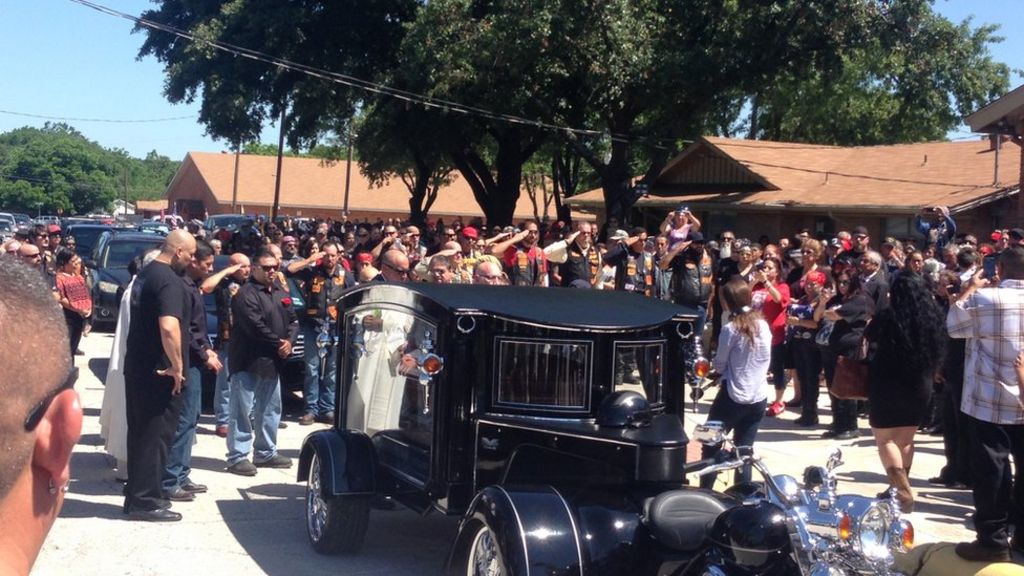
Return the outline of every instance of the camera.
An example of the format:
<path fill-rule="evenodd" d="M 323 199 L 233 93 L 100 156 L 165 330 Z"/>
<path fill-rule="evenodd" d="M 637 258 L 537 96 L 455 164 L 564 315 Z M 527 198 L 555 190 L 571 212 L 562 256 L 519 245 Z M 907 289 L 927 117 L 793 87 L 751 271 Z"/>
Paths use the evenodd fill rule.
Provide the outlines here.
<path fill-rule="evenodd" d="M 755 264 L 755 269 L 758 271 L 763 271 L 766 265 L 764 261 L 760 261 Z"/>

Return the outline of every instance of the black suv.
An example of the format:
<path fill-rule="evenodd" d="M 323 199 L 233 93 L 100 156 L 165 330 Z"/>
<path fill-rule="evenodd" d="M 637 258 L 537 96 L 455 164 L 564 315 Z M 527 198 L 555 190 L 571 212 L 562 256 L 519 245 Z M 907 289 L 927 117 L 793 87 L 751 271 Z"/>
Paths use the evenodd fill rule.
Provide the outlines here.
<path fill-rule="evenodd" d="M 163 244 L 164 237 L 134 232 L 122 232 L 116 231 L 107 231 L 102 234 L 94 253 L 95 259 L 84 259 L 91 272 L 92 279 L 93 319 L 93 327 L 108 326 L 112 327 L 117 321 L 119 307 L 124 288 L 131 279 L 127 268 L 132 259 L 150 250 L 157 249 Z"/>

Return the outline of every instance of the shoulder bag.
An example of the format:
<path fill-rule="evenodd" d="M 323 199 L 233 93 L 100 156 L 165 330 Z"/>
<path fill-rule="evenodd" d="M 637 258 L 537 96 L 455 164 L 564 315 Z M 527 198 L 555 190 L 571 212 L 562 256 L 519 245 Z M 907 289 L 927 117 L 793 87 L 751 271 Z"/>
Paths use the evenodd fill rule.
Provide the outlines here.
<path fill-rule="evenodd" d="M 869 365 L 866 359 L 867 355 L 867 340 L 862 338 L 859 348 L 852 357 L 839 356 L 834 374 L 831 393 L 837 398 L 845 400 L 867 400 L 868 394 L 868 379 Z"/>

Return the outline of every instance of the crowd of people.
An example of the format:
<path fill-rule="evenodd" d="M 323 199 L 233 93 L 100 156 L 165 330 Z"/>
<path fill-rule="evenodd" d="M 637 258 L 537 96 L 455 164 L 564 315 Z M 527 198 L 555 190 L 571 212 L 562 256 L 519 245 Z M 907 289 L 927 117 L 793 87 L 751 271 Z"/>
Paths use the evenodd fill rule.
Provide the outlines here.
<path fill-rule="evenodd" d="M 291 460 L 277 452 L 276 435 L 281 423 L 280 371 L 301 333 L 305 341 L 304 411 L 298 425 L 335 422 L 335 354 L 323 354 L 324 334 L 334 334 L 338 297 L 356 284 L 374 281 L 464 283 L 626 291 L 687 306 L 698 315 L 698 334 L 706 334 L 723 382 L 710 416 L 727 424 L 738 444 L 753 445 L 762 419 L 799 409 L 796 425 L 819 430 L 823 438 L 850 439 L 860 436 L 860 418 L 867 418 L 891 492 L 906 512 L 914 508 L 910 483 L 915 435 L 921 430 L 943 434 L 948 465 L 929 482 L 975 491 L 978 542 L 962 546 L 964 558 L 1001 559 L 1009 544 L 1006 527 L 1024 518 L 1024 482 L 1011 482 L 1008 455 L 1024 457 L 1024 408 L 1013 363 L 1022 349 L 1020 324 L 1008 315 L 1024 313 L 1024 230 L 994 230 L 987 243 L 959 233 L 946 207 L 925 207 L 914 221 L 920 238 L 885 238 L 876 245 L 863 225 L 827 236 L 800 229 L 791 236 L 750 240 L 725 229 L 706 239 L 700 220 L 684 207 L 670 212 L 655 232 L 639 227 L 624 229 L 612 218 L 602 225 L 525 222 L 516 227 L 486 229 L 479 221 L 441 221 L 423 227 L 390 220 L 367 221 L 297 220 L 246 223 L 237 229 L 204 230 L 194 222 L 169 234 L 161 250 L 135 262 L 135 277 L 123 296 L 103 411 L 104 436 L 127 481 L 125 511 L 133 520 L 172 521 L 182 517 L 168 508 L 171 501 L 189 501 L 207 489 L 190 478 L 189 459 L 198 416 L 201 367 L 218 373 L 215 393 L 216 433 L 226 440 L 228 472 L 253 476 L 262 467 L 290 467 Z M 3 251 L 42 271 L 63 311 L 73 355 L 91 309 L 79 259 L 58 230 L 43 228 L 30 238 L 6 242 Z M 867 401 L 828 395 L 832 418 L 826 427 L 818 418 L 821 383 L 830 392 L 840 358 L 869 364 Z M 202 294 L 215 294 L 218 329 L 214 343 L 208 340 Z M 300 317 L 291 306 L 291 291 L 298 289 L 307 305 Z M 214 272 L 212 259 L 219 254 L 230 255 L 229 266 Z"/>

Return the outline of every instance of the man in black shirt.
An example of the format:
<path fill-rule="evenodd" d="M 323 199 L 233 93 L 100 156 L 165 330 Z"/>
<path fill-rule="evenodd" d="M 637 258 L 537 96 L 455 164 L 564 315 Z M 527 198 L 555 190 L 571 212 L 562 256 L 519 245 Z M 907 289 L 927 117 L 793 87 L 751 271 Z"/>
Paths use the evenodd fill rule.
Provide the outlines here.
<path fill-rule="evenodd" d="M 149 521 L 178 521 L 182 515 L 169 510 L 170 502 L 163 495 L 162 478 L 166 464 L 168 447 L 174 434 L 181 405 L 180 394 L 189 363 L 185 348 L 191 312 L 191 303 L 181 276 L 193 260 L 196 249 L 195 239 L 185 230 L 176 230 L 168 235 L 157 258 L 137 276 L 130 297 L 131 315 L 124 369 L 125 377 L 128 432 L 128 478 L 124 508 L 130 519 Z"/>
<path fill-rule="evenodd" d="M 223 367 L 208 339 L 205 304 L 197 282 L 202 282 L 209 274 L 213 266 L 213 249 L 206 241 L 198 240 L 194 259 L 183 278 L 190 298 L 191 319 L 189 323 L 188 353 L 189 365 L 182 394 L 182 406 L 175 434 L 169 450 L 167 466 L 164 474 L 163 485 L 165 497 L 173 501 L 193 501 L 196 494 L 207 492 L 207 487 L 192 481 L 190 477 L 192 448 L 195 438 L 197 421 L 200 413 L 202 380 L 200 367 L 205 366 L 215 373 L 219 372 Z"/>
<path fill-rule="evenodd" d="M 258 467 L 290 468 L 291 460 L 277 452 L 276 440 L 281 414 L 279 375 L 282 364 L 290 355 L 298 333 L 298 322 L 289 295 L 277 286 L 276 279 L 279 272 L 279 259 L 266 249 L 256 257 L 249 282 L 242 286 L 232 302 L 233 329 L 229 349 L 229 357 L 231 406 L 227 442 L 228 452 L 227 471 L 244 476 L 255 476 Z M 254 450 L 253 463 L 248 460 L 250 450 Z"/>
<path fill-rule="evenodd" d="M 638 227 L 633 229 L 632 235 L 625 238 L 613 237 L 614 244 L 609 246 L 603 258 L 604 264 L 616 266 L 615 283 L 615 289 L 649 296 L 653 295 L 654 256 L 644 251 L 647 234 L 645 229 Z"/>

